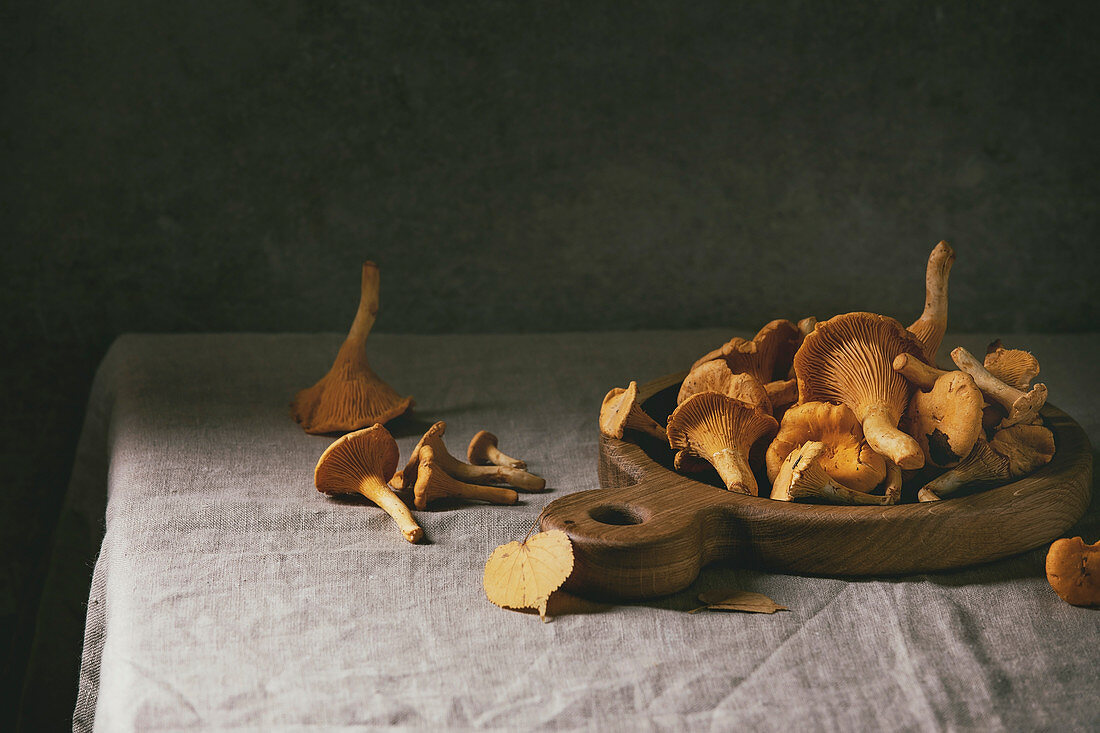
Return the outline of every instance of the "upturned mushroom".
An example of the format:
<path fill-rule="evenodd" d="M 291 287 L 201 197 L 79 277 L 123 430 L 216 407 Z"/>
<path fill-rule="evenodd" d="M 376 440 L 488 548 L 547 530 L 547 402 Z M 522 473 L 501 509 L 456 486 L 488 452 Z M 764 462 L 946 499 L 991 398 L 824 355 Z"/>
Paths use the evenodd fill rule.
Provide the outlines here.
<path fill-rule="evenodd" d="M 538 492 L 545 489 L 546 480 L 520 469 L 502 466 L 476 466 L 464 463 L 449 453 L 442 438 L 446 430 L 446 422 L 440 421 L 430 427 L 415 446 L 405 467 L 395 475 L 391 485 L 398 489 L 412 487 L 417 479 L 421 455 L 426 447 L 431 447 L 435 463 L 443 470 L 451 476 L 462 481 L 480 484 L 506 483 L 526 491 Z"/>
<path fill-rule="evenodd" d="M 958 367 L 970 375 L 980 390 L 992 401 L 1004 408 L 1007 414 L 998 427 L 1003 429 L 1021 423 L 1027 423 L 1037 416 L 1047 397 L 1047 387 L 1043 384 L 1035 384 L 1026 392 L 1015 388 L 998 379 L 992 374 L 969 352 L 960 346 L 951 352 L 952 358 Z"/>
<path fill-rule="evenodd" d="M 527 464 L 524 460 L 514 459 L 499 450 L 497 436 L 487 430 L 481 430 L 471 438 L 467 451 L 467 458 L 470 463 L 476 465 L 494 465 L 527 470 Z"/>
<path fill-rule="evenodd" d="M 945 373 L 937 379 L 929 391 L 918 390 L 911 397 L 903 423 L 907 428 L 907 432 L 917 440 L 927 460 L 937 467 L 947 468 L 958 464 L 971 450 L 978 439 L 983 433 L 982 421 L 984 404 L 983 395 L 969 375 L 959 370 Z"/>
<path fill-rule="evenodd" d="M 873 495 L 847 487 L 832 478 L 821 464 L 820 460 L 825 451 L 825 444 L 812 440 L 793 450 L 784 460 L 773 483 L 771 498 L 782 501 L 793 501 L 808 500 L 847 505 L 886 505 L 886 497 Z"/>
<path fill-rule="evenodd" d="M 437 455 L 430 445 L 425 445 L 420 449 L 417 473 L 413 488 L 414 506 L 418 509 L 425 509 L 429 503 L 441 498 L 457 498 L 481 501 L 494 504 L 512 505 L 518 501 L 518 494 L 515 490 L 494 486 L 487 486 L 463 482 L 451 476 L 437 461 Z"/>
<path fill-rule="evenodd" d="M 1014 388 L 1023 391 L 1028 390 L 1032 381 L 1039 374 L 1040 368 L 1037 359 L 1029 352 L 1018 349 L 1006 349 L 999 339 L 989 345 L 982 365 L 996 378 Z"/>
<path fill-rule="evenodd" d="M 821 402 L 807 402 L 789 409 L 784 415 L 776 436 L 768 447 L 765 458 L 769 480 L 774 483 L 781 467 L 788 455 L 809 442 L 820 442 L 824 448 L 816 458 L 826 472 L 840 484 L 857 491 L 870 492 L 886 477 L 886 460 L 868 445 L 864 438 L 862 427 L 849 407 Z"/>
<path fill-rule="evenodd" d="M 675 466 L 679 469 L 686 458 L 695 457 L 706 459 L 716 470 L 728 491 L 755 496 L 759 493 L 757 483 L 749 464 L 749 452 L 758 440 L 775 434 L 778 424 L 772 416 L 760 409 L 721 394 L 704 392 L 692 396 L 679 405 L 668 419 L 668 444 L 676 451 Z"/>
<path fill-rule="evenodd" d="M 316 464 L 314 478 L 317 490 L 328 495 L 343 494 L 361 494 L 379 506 L 394 519 L 406 540 L 414 543 L 422 538 L 423 532 L 406 506 L 388 486 L 388 482 L 393 475 L 398 461 L 398 447 L 389 432 L 378 423 L 371 427 L 349 433 L 339 438 L 326 448 Z"/>
<path fill-rule="evenodd" d="M 805 339 L 793 360 L 801 402 L 822 401 L 843 404 L 852 409 L 862 426 L 866 440 L 875 451 L 892 460 L 905 470 L 923 467 L 925 455 L 916 441 L 897 427 L 907 405 L 910 389 L 909 382 L 892 368 L 893 361 L 901 353 L 921 354 L 921 344 L 893 318 L 865 312 L 855 312 L 837 316 L 819 324 Z"/>
<path fill-rule="evenodd" d="M 998 431 L 990 442 L 980 437 L 966 458 L 955 467 L 929 482 L 918 493 L 918 499 L 923 502 L 940 500 L 968 486 L 1003 482 L 1026 475 L 1049 462 L 1054 455 L 1055 447 L 1051 431 L 1044 427 L 1033 425 L 1015 425 Z"/>
<path fill-rule="evenodd" d="M 948 282 L 950 270 L 955 258 L 955 252 L 946 241 L 940 241 L 932 251 L 929 256 L 926 268 L 926 297 L 923 313 L 908 329 L 921 343 L 923 356 L 930 364 L 935 364 L 938 350 L 946 331 L 948 310 Z"/>
<path fill-rule="evenodd" d="M 1058 539 L 1052 544 L 1047 553 L 1045 567 L 1048 582 L 1058 595 L 1067 603 L 1078 606 L 1100 606 L 1100 543 L 1086 544 L 1081 537 Z"/>
<path fill-rule="evenodd" d="M 692 365 L 692 369 L 703 363 L 717 359 L 724 359 L 733 373 L 750 373 L 762 384 L 787 377 L 794 354 L 803 338 L 797 326 L 789 320 L 777 319 L 768 323 L 750 340 L 736 337 L 700 358 Z"/>
<path fill-rule="evenodd" d="M 365 343 L 376 318 L 379 307 L 379 267 L 369 260 L 362 265 L 360 303 L 348 335 L 343 343 L 329 372 L 314 385 L 297 393 L 291 405 L 292 417 L 307 433 L 314 434 L 351 431 L 378 423 L 383 424 L 408 411 L 413 404 L 412 397 L 401 397 L 396 391 L 377 376 L 370 367 L 365 353 Z"/>
<path fill-rule="evenodd" d="M 771 412 L 772 406 L 765 388 L 755 377 L 747 373 L 736 374 L 732 372 L 727 362 L 721 359 L 702 363 L 690 371 L 683 381 L 677 397 L 678 405 L 693 395 L 703 392 L 714 392 L 725 395 L 762 409 L 767 412 Z"/>
<path fill-rule="evenodd" d="M 637 382 L 631 381 L 626 389 L 614 388 L 608 392 L 603 401 L 599 419 L 600 430 L 603 435 L 613 438 L 622 439 L 626 429 L 643 433 L 663 441 L 667 438 L 665 429 L 645 413 L 637 401 Z"/>

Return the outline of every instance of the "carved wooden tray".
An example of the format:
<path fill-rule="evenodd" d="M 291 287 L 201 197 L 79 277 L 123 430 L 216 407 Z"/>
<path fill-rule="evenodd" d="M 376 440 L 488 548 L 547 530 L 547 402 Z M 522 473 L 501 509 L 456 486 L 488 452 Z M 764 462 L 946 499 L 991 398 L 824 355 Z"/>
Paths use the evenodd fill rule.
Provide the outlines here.
<path fill-rule="evenodd" d="M 727 492 L 701 474 L 698 479 L 673 472 L 669 447 L 641 435 L 638 444 L 600 436 L 599 477 L 601 489 L 570 494 L 548 504 L 541 518 L 542 529 L 563 529 L 572 539 L 576 560 L 567 588 L 578 593 L 626 598 L 648 598 L 672 593 L 689 586 L 706 563 L 728 561 L 793 572 L 832 575 L 894 575 L 955 568 L 997 559 L 1032 549 L 1059 537 L 1083 515 L 1090 501 L 1092 450 L 1084 430 L 1064 412 L 1048 404 L 1041 416 L 1054 435 L 1056 452 L 1051 462 L 1031 475 L 1007 485 L 966 496 L 935 502 L 879 507 L 828 506 L 791 503 Z M 639 401 L 652 417 L 662 424 L 675 405 L 675 397 L 686 371 L 656 380 L 639 388 Z M 757 479 L 764 490 L 769 484 L 763 475 Z"/>

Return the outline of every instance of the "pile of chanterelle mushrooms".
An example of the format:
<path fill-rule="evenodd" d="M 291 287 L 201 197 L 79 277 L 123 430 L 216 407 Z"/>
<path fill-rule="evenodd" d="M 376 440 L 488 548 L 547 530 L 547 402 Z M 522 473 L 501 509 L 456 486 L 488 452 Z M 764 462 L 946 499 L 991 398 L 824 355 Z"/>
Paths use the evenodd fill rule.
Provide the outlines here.
<path fill-rule="evenodd" d="M 467 464 L 449 453 L 442 439 L 447 425 L 441 421 L 432 425 L 417 443 L 406 466 L 398 472 L 399 450 L 395 440 L 383 424 L 407 412 L 413 405 L 412 397 L 403 397 L 374 373 L 368 362 L 364 346 L 379 309 L 380 278 L 377 264 L 367 261 L 362 268 L 360 302 L 353 324 L 328 373 L 312 386 L 297 393 L 291 405 L 291 416 L 310 434 L 346 433 L 326 448 L 315 466 L 314 478 L 317 490 L 326 494 L 361 494 L 379 506 L 394 519 L 407 541 L 416 543 L 424 534 L 409 510 L 409 504 L 420 510 L 439 499 L 464 499 L 499 504 L 515 504 L 519 498 L 515 490 L 491 484 L 506 484 L 522 490 L 535 492 L 545 490 L 545 480 L 526 471 L 527 463 L 510 457 L 499 450 L 497 437 L 484 429 L 472 437 L 467 449 Z"/>
<path fill-rule="evenodd" d="M 890 505 L 901 500 L 903 481 L 917 480 L 919 501 L 937 501 L 967 487 L 1001 484 L 1024 475 L 1049 462 L 1054 453 L 1053 437 L 1038 415 L 1048 392 L 1043 384 L 1031 384 L 1040 368 L 1032 354 L 994 342 L 981 362 L 960 346 L 950 353 L 956 369 L 938 369 L 935 357 L 946 331 L 948 275 L 956 254 L 946 242 L 939 242 L 929 257 L 926 276 L 926 300 L 923 314 L 907 328 L 891 317 L 865 312 L 846 313 L 820 323 L 813 317 L 799 321 L 777 320 L 767 324 L 750 340 L 736 337 L 697 360 L 685 378 L 665 427 L 655 422 L 638 404 L 636 383 L 610 391 L 604 400 L 599 420 L 602 434 L 622 439 L 627 431 L 647 434 L 667 443 L 675 451 L 674 468 L 684 473 L 715 469 L 728 490 L 755 496 L 761 494 L 752 466 L 761 466 L 771 484 L 771 499 L 854 505 Z"/>

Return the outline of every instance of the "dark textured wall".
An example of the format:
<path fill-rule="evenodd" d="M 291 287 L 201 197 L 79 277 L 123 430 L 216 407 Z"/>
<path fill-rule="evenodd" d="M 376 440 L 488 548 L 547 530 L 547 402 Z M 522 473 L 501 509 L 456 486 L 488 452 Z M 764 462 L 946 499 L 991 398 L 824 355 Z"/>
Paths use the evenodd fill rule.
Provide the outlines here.
<path fill-rule="evenodd" d="M 938 239 L 949 238 L 960 252 L 951 287 L 954 330 L 1093 330 L 1097 317 L 1100 85 L 1099 17 L 1094 3 L 700 2 L 689 3 L 335 2 L 36 2 L 10 2 L 0 21 L 4 57 L 0 117 L 1 334 L 11 355 L 0 371 L 8 396 L 3 453 L 11 487 L 2 500 L 4 554 L 0 615 L 18 669 L 91 371 L 111 338 L 122 331 L 344 330 L 355 308 L 358 262 L 371 257 L 383 265 L 383 310 L 377 328 L 389 331 L 495 331 L 758 325 L 774 317 L 871 309 L 911 320 L 921 308 L 923 259 Z"/>

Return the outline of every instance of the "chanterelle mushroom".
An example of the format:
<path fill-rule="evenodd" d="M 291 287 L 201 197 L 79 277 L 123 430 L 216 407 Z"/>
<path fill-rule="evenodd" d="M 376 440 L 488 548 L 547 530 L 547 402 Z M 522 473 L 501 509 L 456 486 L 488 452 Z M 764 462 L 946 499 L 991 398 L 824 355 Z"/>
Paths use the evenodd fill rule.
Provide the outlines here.
<path fill-rule="evenodd" d="M 430 445 L 425 445 L 420 450 L 416 480 L 413 486 L 414 504 L 418 509 L 425 509 L 428 503 L 441 498 L 459 498 L 482 501 L 495 504 L 516 504 L 519 495 L 514 490 L 493 486 L 486 486 L 462 482 L 450 475 L 437 461 L 437 455 Z"/>
<path fill-rule="evenodd" d="M 951 267 L 955 259 L 955 252 L 946 241 L 940 241 L 929 255 L 926 270 L 926 298 L 923 313 L 908 329 L 921 342 L 924 359 L 932 364 L 936 364 L 936 355 L 946 331 L 948 306 L 948 280 Z"/>
<path fill-rule="evenodd" d="M 692 396 L 678 406 L 670 416 L 667 429 L 669 445 L 677 452 L 675 463 L 678 469 L 685 458 L 692 456 L 705 459 L 715 468 L 729 491 L 756 496 L 758 492 L 757 483 L 749 464 L 749 450 L 760 439 L 774 434 L 778 427 L 776 420 L 766 412 L 724 395 L 711 392 L 704 392 Z"/>
<path fill-rule="evenodd" d="M 939 378 L 949 373 L 948 372 L 929 365 L 910 353 L 903 353 L 894 358 L 892 365 L 893 369 L 904 376 L 910 382 L 921 389 L 928 390 L 932 389 Z"/>
<path fill-rule="evenodd" d="M 1044 427 L 1035 425 L 1015 425 L 997 432 L 989 443 L 980 437 L 966 458 L 955 467 L 928 483 L 918 492 L 918 499 L 923 502 L 938 500 L 956 492 L 965 486 L 1003 482 L 1026 475 L 1049 462 L 1054 455 L 1055 447 L 1051 431 Z"/>
<path fill-rule="evenodd" d="M 499 450 L 497 436 L 487 430 L 480 430 L 470 441 L 467 452 L 467 458 L 470 463 L 476 465 L 494 465 L 527 470 L 527 464 L 524 460 L 514 459 Z"/>
<path fill-rule="evenodd" d="M 603 401 L 599 419 L 600 430 L 603 435 L 613 438 L 622 439 L 625 430 L 633 430 L 647 434 L 663 441 L 666 437 L 665 429 L 645 413 L 637 402 L 637 382 L 631 381 L 626 389 L 614 388 L 608 392 Z"/>
<path fill-rule="evenodd" d="M 430 427 L 416 445 L 405 468 L 393 477 L 392 485 L 397 489 L 413 486 L 417 479 L 418 466 L 421 462 L 421 454 L 425 447 L 432 447 L 435 464 L 449 475 L 462 481 L 480 484 L 506 483 L 525 490 L 537 492 L 545 489 L 545 480 L 520 469 L 502 466 L 475 466 L 461 462 L 448 452 L 443 440 L 446 427 L 445 422 L 439 421 Z"/>
<path fill-rule="evenodd" d="M 359 306 L 350 330 L 328 373 L 314 385 L 297 393 L 291 405 L 292 415 L 307 433 L 319 434 L 354 430 L 377 423 L 383 424 L 406 412 L 413 404 L 412 397 L 402 397 L 371 370 L 366 356 L 365 343 L 376 318 L 379 306 L 379 270 L 376 264 L 368 261 L 362 265 L 361 296 Z"/>
<path fill-rule="evenodd" d="M 843 404 L 851 408 L 860 421 L 867 441 L 875 451 L 891 459 L 903 469 L 915 469 L 924 466 L 924 455 L 918 443 L 896 427 L 906 408 L 910 389 L 909 382 L 892 368 L 893 361 L 901 353 L 919 354 L 922 346 L 894 319 L 871 313 L 856 312 L 837 316 L 820 324 L 805 339 L 794 360 L 801 402 L 823 401 Z"/>
<path fill-rule="evenodd" d="M 374 426 L 346 434 L 335 441 L 323 452 L 315 468 L 315 485 L 318 491 L 327 494 L 361 494 L 379 506 L 393 518 L 408 541 L 416 543 L 424 534 L 405 505 L 387 485 L 398 463 L 398 447 L 389 432 L 378 423 Z"/>
<path fill-rule="evenodd" d="M 821 442 L 811 441 L 793 450 L 782 463 L 773 484 L 771 499 L 783 501 L 814 500 L 837 504 L 858 505 L 886 505 L 887 499 L 883 496 L 874 496 L 845 486 L 831 477 L 821 465 L 820 460 L 825 451 L 825 447 Z"/>
<path fill-rule="evenodd" d="M 960 371 L 947 372 L 937 379 L 930 391 L 918 391 L 911 397 L 904 421 L 909 433 L 918 441 L 928 461 L 936 466 L 947 468 L 957 464 L 969 454 L 975 443 L 982 434 L 983 395 L 969 375 Z"/>
<path fill-rule="evenodd" d="M 1027 423 L 1034 418 L 1045 403 L 1047 396 L 1047 387 L 1043 384 L 1037 384 L 1025 392 L 1004 383 L 989 372 L 971 353 L 959 346 L 951 352 L 952 358 L 960 369 L 970 375 L 980 390 L 991 400 L 1002 406 L 1008 413 L 998 427 L 1005 428 L 1021 423 Z"/>
<path fill-rule="evenodd" d="M 734 374 L 725 360 L 717 359 L 699 365 L 690 371 L 683 381 L 677 397 L 678 405 L 693 395 L 703 392 L 716 392 L 741 401 L 770 413 L 772 408 L 766 389 L 755 377 L 747 373 Z"/>
<path fill-rule="evenodd" d="M 1100 606 L 1100 542 L 1089 545 L 1080 537 L 1058 539 L 1051 546 L 1047 554 L 1045 567 L 1048 581 L 1059 596 L 1068 603 L 1079 606 Z"/>
<path fill-rule="evenodd" d="M 849 407 L 821 402 L 807 402 L 789 409 L 784 415 L 777 434 L 767 449 L 765 460 L 769 479 L 774 483 L 784 461 L 790 453 L 809 442 L 820 442 L 824 447 L 816 459 L 827 473 L 841 484 L 857 491 L 870 492 L 886 477 L 886 463 L 884 458 L 873 450 L 865 441 L 862 427 Z"/>
<path fill-rule="evenodd" d="M 703 363 L 717 359 L 724 359 L 733 373 L 750 373 L 762 384 L 787 377 L 793 356 L 803 338 L 803 334 L 795 324 L 786 319 L 777 319 L 766 324 L 751 341 L 736 337 L 717 349 L 707 353 L 692 365 L 692 370 Z"/>
<path fill-rule="evenodd" d="M 1023 391 L 1028 390 L 1033 379 L 1039 374 L 1040 368 L 1037 359 L 1029 352 L 1018 349 L 1006 349 L 999 339 L 989 345 L 982 365 L 996 378 L 1014 388 Z"/>

